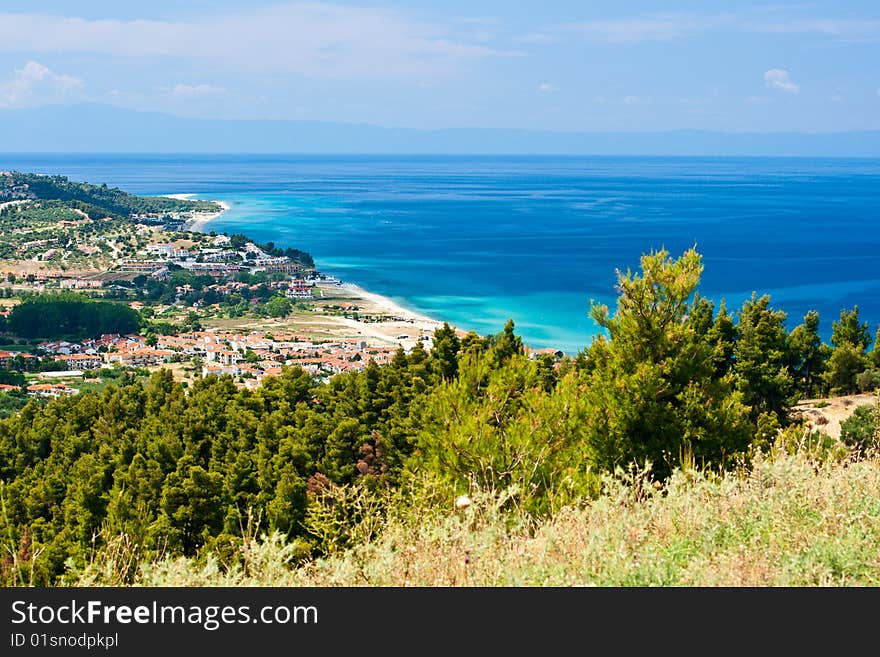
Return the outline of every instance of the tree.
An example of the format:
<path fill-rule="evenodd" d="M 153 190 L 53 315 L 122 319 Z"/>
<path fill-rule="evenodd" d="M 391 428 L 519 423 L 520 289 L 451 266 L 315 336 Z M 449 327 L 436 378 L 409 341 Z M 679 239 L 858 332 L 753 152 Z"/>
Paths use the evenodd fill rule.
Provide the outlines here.
<path fill-rule="evenodd" d="M 707 300 L 696 291 L 693 296 L 693 300 L 690 306 L 687 318 L 693 329 L 698 335 L 703 336 L 708 335 L 713 326 L 714 304 L 711 300 Z"/>
<path fill-rule="evenodd" d="M 859 323 L 859 317 L 858 315 L 859 309 L 856 304 L 850 312 L 845 309 L 841 310 L 840 317 L 838 321 L 832 323 L 832 330 L 831 343 L 835 348 L 844 343 L 848 343 L 860 349 L 863 353 L 871 343 L 871 338 L 867 322 Z"/>
<path fill-rule="evenodd" d="M 803 323 L 794 328 L 789 337 L 789 347 L 792 360 L 791 366 L 797 386 L 801 393 L 809 397 L 813 397 L 817 381 L 821 383 L 821 375 L 824 371 L 831 351 L 822 341 L 818 332 L 819 322 L 819 313 L 811 309 L 804 317 Z"/>
<path fill-rule="evenodd" d="M 833 349 L 827 365 L 827 370 L 823 375 L 823 379 L 830 390 L 831 394 L 837 395 L 850 394 L 858 391 L 858 377 L 866 368 L 867 359 L 862 348 L 847 341 L 843 341 Z"/>
<path fill-rule="evenodd" d="M 771 308 L 769 295 L 758 296 L 753 292 L 751 298 L 745 301 L 738 314 L 738 338 L 734 354 L 736 375 L 739 389 L 743 392 L 745 403 L 751 407 L 753 419 L 766 412 L 775 413 L 780 421 L 785 422 L 787 409 L 795 400 L 795 381 L 788 366 L 791 360 L 785 326 L 786 312 Z"/>
<path fill-rule="evenodd" d="M 138 313 L 126 305 L 104 301 L 92 301 L 82 295 L 69 293 L 59 293 L 34 296 L 13 307 L 8 319 L 9 330 L 22 337 L 58 338 L 62 337 L 71 338 L 97 337 L 104 333 L 132 333 L 139 330 L 142 320 Z"/>
<path fill-rule="evenodd" d="M 20 372 L 8 369 L 0 369 L 0 384 L 7 385 L 24 386 L 26 382 L 26 377 Z"/>
<path fill-rule="evenodd" d="M 419 405 L 421 413 L 417 423 L 417 446 L 406 464 L 406 472 L 430 475 L 444 484 L 439 487 L 451 500 L 475 486 L 481 490 L 505 493 L 511 503 L 534 513 L 546 512 L 553 502 L 564 503 L 573 490 L 581 494 L 588 489 L 584 482 L 593 475 L 584 458 L 580 431 L 582 405 L 574 393 L 576 382 L 560 394 L 549 394 L 542 388 L 538 365 L 522 355 L 511 355 L 503 367 L 497 367 L 492 354 L 486 352 L 462 356 L 457 377 L 439 384 Z"/>
<path fill-rule="evenodd" d="M 341 421 L 327 438 L 325 443 L 324 454 L 318 464 L 319 471 L 328 477 L 330 481 L 339 484 L 351 483 L 357 473 L 356 460 L 357 449 L 365 439 L 365 432 L 363 427 L 355 418 L 349 418 Z"/>
<path fill-rule="evenodd" d="M 543 391 L 548 393 L 552 392 L 558 382 L 558 378 L 555 366 L 555 359 L 550 354 L 544 354 L 538 361 L 538 365 L 537 376 Z"/>
<path fill-rule="evenodd" d="M 292 302 L 288 298 L 281 296 L 274 296 L 267 301 L 265 305 L 265 310 L 271 317 L 282 318 L 289 316 L 293 308 Z"/>
<path fill-rule="evenodd" d="M 873 368 L 880 370 L 880 325 L 878 328 L 874 341 L 874 345 L 872 350 L 870 353 L 870 361 Z"/>
<path fill-rule="evenodd" d="M 471 330 L 461 339 L 460 346 L 461 353 L 469 353 L 476 354 L 485 351 L 489 348 L 489 342 L 488 338 L 479 335 L 475 331 Z"/>
<path fill-rule="evenodd" d="M 618 272 L 618 295 L 616 312 L 612 317 L 607 306 L 592 304 L 591 316 L 611 337 L 595 340 L 586 355 L 588 366 L 581 387 L 585 407 L 583 428 L 589 461 L 600 469 L 611 470 L 620 465 L 651 463 L 657 476 L 665 476 L 685 458 L 694 458 L 700 463 L 720 465 L 726 458 L 745 449 L 750 438 L 747 411 L 730 375 L 717 377 L 714 346 L 696 332 L 688 319 L 690 298 L 698 284 L 703 270 L 701 256 L 692 248 L 676 260 L 671 260 L 666 249 L 641 257 L 642 274 Z"/>
<path fill-rule="evenodd" d="M 500 365 L 514 355 L 520 355 L 524 354 L 524 347 L 521 338 L 514 333 L 514 323 L 512 319 L 508 319 L 503 330 L 498 336 L 492 350 L 496 364 Z"/>
<path fill-rule="evenodd" d="M 173 531 L 173 538 L 178 540 L 184 554 L 191 555 L 204 541 L 207 536 L 222 529 L 224 507 L 223 503 L 223 477 L 221 473 L 206 471 L 202 466 L 195 464 L 193 457 L 186 455 L 179 460 L 176 470 L 168 476 L 163 487 L 161 504 L 164 513 Z"/>
<path fill-rule="evenodd" d="M 454 330 L 448 323 L 444 322 L 443 326 L 434 332 L 433 341 L 430 357 L 433 365 L 442 378 L 446 380 L 456 377 L 458 368 L 458 354 L 461 344 Z"/>
<path fill-rule="evenodd" d="M 733 318 L 730 314 L 722 298 L 718 312 L 711 327 L 706 333 L 706 338 L 713 349 L 713 361 L 715 365 L 716 375 L 720 377 L 733 370 L 734 365 L 734 356 L 738 331 Z"/>
<path fill-rule="evenodd" d="M 202 326 L 197 312 L 193 311 L 189 311 L 186 316 L 183 323 L 186 330 L 194 332 L 202 330 Z"/>

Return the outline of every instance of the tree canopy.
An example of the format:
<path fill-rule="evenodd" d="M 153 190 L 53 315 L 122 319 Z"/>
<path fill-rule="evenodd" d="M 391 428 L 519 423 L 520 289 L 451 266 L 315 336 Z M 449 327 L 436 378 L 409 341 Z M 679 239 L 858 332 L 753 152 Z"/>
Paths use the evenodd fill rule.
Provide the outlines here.
<path fill-rule="evenodd" d="M 72 293 L 60 293 L 33 296 L 25 299 L 22 303 L 14 306 L 6 322 L 6 329 L 22 338 L 69 339 L 97 338 L 103 334 L 115 333 L 122 334 L 134 333 L 139 330 L 141 323 L 141 315 L 127 305 L 112 302 L 91 300 L 86 297 Z"/>

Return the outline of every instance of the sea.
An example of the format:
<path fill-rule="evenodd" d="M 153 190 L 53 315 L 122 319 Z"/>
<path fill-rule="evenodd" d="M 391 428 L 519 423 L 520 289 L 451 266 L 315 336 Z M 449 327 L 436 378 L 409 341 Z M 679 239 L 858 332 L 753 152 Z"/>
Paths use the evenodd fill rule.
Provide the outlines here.
<path fill-rule="evenodd" d="M 73 180 L 118 187 L 136 194 L 156 195 L 190 193 L 196 198 L 226 201 L 232 208 L 204 228 L 311 252 L 320 271 L 382 295 L 416 312 L 484 335 L 499 332 L 509 318 L 527 345 L 578 354 L 602 331 L 589 316 L 591 302 L 615 307 L 617 272 L 639 271 L 641 255 L 664 248 L 674 258 L 693 246 L 702 255 L 704 270 L 698 291 L 734 311 L 753 293 L 770 295 L 772 307 L 784 311 L 791 329 L 812 309 L 820 313 L 820 332 L 826 341 L 842 310 L 857 306 L 873 337 L 880 319 L 880 159 L 693 157 L 340 155 L 0 154 L 0 169 L 64 175 Z"/>

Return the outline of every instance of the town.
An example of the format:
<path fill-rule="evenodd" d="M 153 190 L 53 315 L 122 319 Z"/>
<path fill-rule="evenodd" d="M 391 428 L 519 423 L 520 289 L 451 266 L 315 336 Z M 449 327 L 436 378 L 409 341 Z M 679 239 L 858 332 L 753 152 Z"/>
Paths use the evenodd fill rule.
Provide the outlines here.
<path fill-rule="evenodd" d="M 201 231 L 226 208 L 220 203 L 169 197 L 140 197 L 66 180 L 2 172 L 0 176 L 0 228 L 5 236 L 0 251 L 0 328 L 0 372 L 8 372 L 0 382 L 0 392 L 40 398 L 57 397 L 94 389 L 118 378 L 121 372 L 145 375 L 158 368 L 170 369 L 177 380 L 188 383 L 212 375 L 229 375 L 239 387 L 256 388 L 266 377 L 279 376 L 283 367 L 300 367 L 319 380 L 390 362 L 399 351 L 410 355 L 414 349 L 431 350 L 434 331 L 443 324 L 403 309 L 387 300 L 318 271 L 311 256 L 302 250 L 257 243 L 243 235 Z M 39 298 L 62 298 L 66 294 L 78 299 L 109 302 L 130 308 L 138 319 L 139 330 L 74 337 L 70 335 L 18 335 L 7 326 L 17 305 Z M 534 359 L 548 354 L 557 361 L 564 354 L 554 349 L 527 350 Z M 45 198 L 46 194 L 64 196 L 66 200 Z M 86 201 L 70 201 L 72 195 Z"/>

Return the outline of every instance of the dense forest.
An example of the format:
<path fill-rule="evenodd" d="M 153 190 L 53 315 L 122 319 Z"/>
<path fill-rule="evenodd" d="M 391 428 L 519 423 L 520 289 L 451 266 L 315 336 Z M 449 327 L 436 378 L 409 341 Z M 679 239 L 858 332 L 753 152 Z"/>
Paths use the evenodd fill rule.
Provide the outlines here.
<path fill-rule="evenodd" d="M 13 307 L 8 317 L 0 323 L 0 331 L 7 331 L 21 338 L 70 339 L 98 338 L 103 334 L 121 334 L 136 333 L 141 325 L 141 315 L 127 305 L 106 301 L 95 301 L 76 293 L 58 293 L 29 296 Z"/>
<path fill-rule="evenodd" d="M 460 495 L 476 490 L 504 491 L 503 501 L 537 521 L 571 503 L 598 495 L 602 476 L 633 467 L 646 468 L 654 482 L 663 482 L 684 462 L 711 472 L 746 466 L 780 436 L 804 436 L 804 429 L 788 412 L 798 398 L 875 389 L 880 385 L 880 348 L 853 307 L 834 321 L 830 346 L 819 339 L 819 316 L 811 311 L 793 330 L 787 330 L 785 313 L 772 307 L 768 296 L 753 295 L 735 312 L 698 295 L 702 258 L 693 249 L 674 260 L 664 251 L 644 255 L 640 272 L 619 273 L 617 308 L 595 305 L 590 312 L 605 332 L 571 360 L 529 359 L 511 321 L 496 336 L 458 335 L 449 325 L 438 331 L 429 353 L 419 344 L 408 354 L 401 349 L 390 364 L 318 382 L 296 367 L 252 390 L 237 388 L 230 377 L 209 376 L 186 388 L 165 371 L 155 372 L 146 383 L 125 380 L 104 390 L 27 406 L 0 422 L 0 539 L 3 543 L 2 581 L 56 584 L 74 579 L 85 565 L 121 535 L 136 549 L 129 566 L 132 577 L 140 559 L 179 555 L 199 559 L 215 554 L 229 566 L 254 518 L 295 545 L 294 560 L 328 554 L 354 540 L 349 529 L 366 514 L 383 512 L 363 501 L 388 490 L 411 490 L 414 497 L 430 481 L 433 503 L 449 506 Z M 876 447 L 880 429 L 876 411 L 861 412 L 859 431 L 844 431 L 840 445 L 856 458 Z M 829 436 L 812 432 L 808 439 L 822 450 L 836 448 Z"/>
<path fill-rule="evenodd" d="M 209 201 L 175 199 L 166 197 L 138 196 L 104 184 L 100 186 L 70 181 L 67 177 L 58 175 L 52 176 L 18 172 L 11 172 L 11 176 L 7 181 L 7 185 L 27 185 L 28 191 L 38 199 L 64 202 L 64 205 L 84 212 L 94 219 L 109 217 L 116 219 L 126 219 L 132 214 L 183 212 L 201 211 L 206 212 L 215 212 L 221 210 L 217 204 Z"/>

